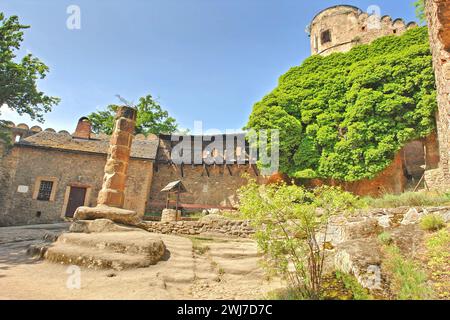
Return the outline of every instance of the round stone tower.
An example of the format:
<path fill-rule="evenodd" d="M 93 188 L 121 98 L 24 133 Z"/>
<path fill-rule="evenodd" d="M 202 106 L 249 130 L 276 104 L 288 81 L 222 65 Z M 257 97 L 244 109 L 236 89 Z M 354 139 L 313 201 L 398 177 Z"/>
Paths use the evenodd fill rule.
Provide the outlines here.
<path fill-rule="evenodd" d="M 348 5 L 338 5 L 326 9 L 318 13 L 313 19 L 311 23 L 308 27 L 308 31 L 311 39 L 311 54 L 328 55 L 335 52 L 346 52 L 356 45 L 361 44 L 367 44 L 380 37 L 388 35 L 400 35 L 409 29 L 418 26 L 414 21 L 407 24 L 401 19 L 392 20 L 391 16 L 381 16 L 379 8 L 375 6 L 369 7 L 367 13 L 356 7 Z"/>

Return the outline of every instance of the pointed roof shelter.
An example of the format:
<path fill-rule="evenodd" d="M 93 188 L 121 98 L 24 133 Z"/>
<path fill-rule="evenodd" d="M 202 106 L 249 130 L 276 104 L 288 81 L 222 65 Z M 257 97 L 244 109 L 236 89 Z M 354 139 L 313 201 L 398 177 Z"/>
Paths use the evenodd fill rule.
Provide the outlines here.
<path fill-rule="evenodd" d="M 166 209 L 168 209 L 170 204 L 170 198 L 171 194 L 175 194 L 176 196 L 176 208 L 175 206 L 176 211 L 178 211 L 180 195 L 182 193 L 187 192 L 187 190 L 183 184 L 181 180 L 177 180 L 170 183 L 160 191 L 163 192 L 168 192 L 167 194 Z"/>
<path fill-rule="evenodd" d="M 162 189 L 161 192 L 174 191 L 178 191 L 179 193 L 183 193 L 188 191 L 187 190 L 180 179 L 176 181 L 170 182 L 167 186 Z"/>

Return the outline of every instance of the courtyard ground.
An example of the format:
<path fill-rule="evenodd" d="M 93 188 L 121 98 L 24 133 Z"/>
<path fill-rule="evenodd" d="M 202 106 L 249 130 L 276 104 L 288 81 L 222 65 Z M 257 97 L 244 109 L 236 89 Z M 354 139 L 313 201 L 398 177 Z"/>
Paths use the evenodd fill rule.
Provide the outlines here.
<path fill-rule="evenodd" d="M 30 245 L 41 242 L 44 237 L 51 238 L 68 229 L 69 224 L 34 225 L 17 227 L 0 227 L 0 299 L 176 299 L 260 299 L 265 297 L 268 292 L 282 286 L 277 280 L 268 281 L 259 264 L 260 258 L 254 240 L 222 238 L 208 235 L 190 238 L 170 235 L 160 235 L 167 248 L 167 253 L 163 261 L 147 268 L 120 271 L 110 270 L 96 270 L 80 269 L 80 289 L 72 288 L 66 284 L 74 275 L 68 265 L 61 265 L 31 258 L 25 253 Z"/>

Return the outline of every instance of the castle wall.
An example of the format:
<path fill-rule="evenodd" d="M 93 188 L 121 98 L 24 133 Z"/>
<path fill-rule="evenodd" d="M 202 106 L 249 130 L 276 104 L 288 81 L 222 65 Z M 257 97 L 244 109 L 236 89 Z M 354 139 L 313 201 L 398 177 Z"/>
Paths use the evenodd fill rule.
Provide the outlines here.
<path fill-rule="evenodd" d="M 2 186 L 0 193 L 0 226 L 11 225 L 57 222 L 63 219 L 68 198 L 69 186 L 87 188 L 85 205 L 95 206 L 98 193 L 101 188 L 104 167 L 106 162 L 106 156 L 101 154 L 91 154 L 15 146 L 2 160 L 1 169 L 10 173 L 4 180 L 7 184 Z M 151 161 L 132 159 L 130 163 L 125 198 L 126 196 L 125 208 L 135 210 L 143 216 L 151 180 L 151 174 L 153 169 Z M 54 179 L 55 196 L 51 201 L 42 201 L 33 199 L 33 195 L 36 191 L 36 181 L 42 177 Z M 22 192 L 18 192 L 21 185 Z"/>
<path fill-rule="evenodd" d="M 437 169 L 427 172 L 427 182 L 432 189 L 445 189 L 450 187 L 449 158 L 450 144 L 449 138 L 450 132 L 449 124 L 450 110 L 450 12 L 450 0 L 426 0 L 426 10 L 430 39 L 430 43 L 433 56 L 433 62 L 436 78 L 436 84 L 438 97 L 437 128 L 440 153 L 440 158 L 439 169 Z"/>
<path fill-rule="evenodd" d="M 414 22 L 406 24 L 402 19 L 393 20 L 390 16 L 369 15 L 358 8 L 352 6 L 342 5 L 329 8 L 319 13 L 313 20 L 310 26 L 311 50 L 312 55 L 319 54 L 325 56 L 337 52 L 347 52 L 353 47 L 360 44 L 367 44 L 380 37 L 390 35 L 401 35 L 408 29 L 418 25 Z M 329 32 L 329 38 L 325 33 Z"/>
<path fill-rule="evenodd" d="M 367 195 L 376 197 L 385 194 L 398 194 L 404 192 L 407 184 L 407 180 L 404 171 L 404 163 L 402 155 L 402 151 L 398 152 L 393 161 L 388 167 L 372 179 L 365 179 L 353 182 L 348 182 L 338 181 L 331 179 L 324 180 L 322 179 L 312 179 L 306 183 L 306 187 L 316 187 L 324 185 L 337 186 L 349 192 L 359 195 L 365 196 Z"/>
<path fill-rule="evenodd" d="M 147 208 L 147 212 L 157 213 L 161 212 L 161 205 L 165 205 L 167 193 L 160 192 L 168 183 L 178 180 L 182 181 L 188 192 L 180 195 L 180 202 L 184 204 L 211 206 L 234 207 L 238 203 L 237 190 L 242 186 L 246 184 L 247 180 L 241 175 L 245 173 L 262 184 L 266 179 L 256 175 L 254 170 L 248 165 L 238 165 L 236 164 L 228 166 L 232 175 L 224 165 L 208 166 L 209 177 L 206 170 L 202 165 L 183 165 L 183 177 L 181 171 L 181 166 L 177 166 L 169 164 L 155 164 L 155 169 L 153 181 L 150 194 L 150 201 Z M 188 211 L 200 211 L 202 210 L 193 208 Z"/>

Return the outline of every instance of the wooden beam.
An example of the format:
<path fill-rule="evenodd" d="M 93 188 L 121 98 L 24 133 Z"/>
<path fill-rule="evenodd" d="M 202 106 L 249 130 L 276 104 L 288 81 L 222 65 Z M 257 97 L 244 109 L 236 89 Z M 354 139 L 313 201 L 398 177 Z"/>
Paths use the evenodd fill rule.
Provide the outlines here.
<path fill-rule="evenodd" d="M 256 167 L 257 166 L 255 166 L 251 164 L 250 165 L 250 166 L 253 170 L 256 176 L 259 176 L 259 173 Z"/>
<path fill-rule="evenodd" d="M 231 177 L 232 176 L 233 176 L 231 169 L 226 163 L 225 166 L 227 169 Z"/>
<path fill-rule="evenodd" d="M 181 163 L 180 168 L 181 173 L 181 177 L 184 177 L 184 170 L 183 163 Z"/>
<path fill-rule="evenodd" d="M 205 164 L 203 164 L 203 165 L 204 172 L 205 170 L 208 177 L 210 176 L 209 173 L 208 166 Z M 203 176 L 203 171 L 202 174 Z"/>

